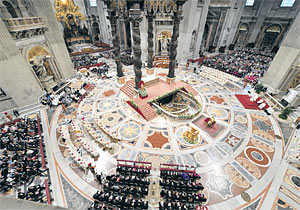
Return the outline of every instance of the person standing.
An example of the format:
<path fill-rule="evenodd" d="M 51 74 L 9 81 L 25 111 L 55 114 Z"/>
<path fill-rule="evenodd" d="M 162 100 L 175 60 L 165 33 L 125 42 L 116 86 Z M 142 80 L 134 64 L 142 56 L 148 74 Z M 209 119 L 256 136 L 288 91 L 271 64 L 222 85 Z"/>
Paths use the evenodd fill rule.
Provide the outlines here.
<path fill-rule="evenodd" d="M 19 117 L 20 116 L 19 111 L 15 109 L 14 111 L 13 109 L 13 114 L 17 117 Z"/>
<path fill-rule="evenodd" d="M 6 112 L 4 113 L 6 117 L 11 121 L 9 122 L 13 122 L 13 117 L 9 114 Z"/>

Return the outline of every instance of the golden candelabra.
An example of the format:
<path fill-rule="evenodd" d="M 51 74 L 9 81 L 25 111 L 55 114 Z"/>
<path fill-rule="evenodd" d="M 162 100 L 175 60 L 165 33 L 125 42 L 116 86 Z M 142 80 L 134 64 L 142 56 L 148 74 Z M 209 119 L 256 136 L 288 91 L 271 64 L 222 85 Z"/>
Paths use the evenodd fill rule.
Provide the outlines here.
<path fill-rule="evenodd" d="M 62 22 L 64 20 L 65 23 L 69 29 L 71 28 L 70 23 L 70 19 L 74 21 L 74 23 L 78 26 L 77 18 L 80 20 L 84 20 L 86 19 L 84 15 L 78 10 L 80 10 L 79 6 L 77 6 L 75 5 L 73 0 L 55 0 L 55 8 L 57 21 L 58 20 Z"/>

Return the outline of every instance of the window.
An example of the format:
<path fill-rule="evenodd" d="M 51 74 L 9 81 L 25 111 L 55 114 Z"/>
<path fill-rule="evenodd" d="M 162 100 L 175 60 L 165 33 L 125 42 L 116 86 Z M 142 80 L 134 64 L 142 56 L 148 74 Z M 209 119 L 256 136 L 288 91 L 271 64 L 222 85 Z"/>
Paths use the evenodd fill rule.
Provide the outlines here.
<path fill-rule="evenodd" d="M 97 2 L 96 1 L 98 0 L 89 0 L 91 8 L 92 7 L 96 7 L 97 6 Z"/>
<path fill-rule="evenodd" d="M 282 0 L 280 7 L 293 7 L 295 0 Z"/>
<path fill-rule="evenodd" d="M 256 0 L 246 0 L 246 4 L 244 5 L 249 6 L 253 6 L 254 5 L 254 1 Z"/>

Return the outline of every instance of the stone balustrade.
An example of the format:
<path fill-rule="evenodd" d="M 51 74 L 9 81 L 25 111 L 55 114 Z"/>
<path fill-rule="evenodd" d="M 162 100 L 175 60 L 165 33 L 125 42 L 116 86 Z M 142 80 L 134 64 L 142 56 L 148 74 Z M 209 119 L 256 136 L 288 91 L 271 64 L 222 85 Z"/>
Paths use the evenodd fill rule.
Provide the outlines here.
<path fill-rule="evenodd" d="M 45 31 L 46 25 L 46 24 L 41 17 L 24 17 L 20 18 L 13 18 L 3 19 L 9 31 L 12 35 L 14 39 L 30 38 L 30 37 L 34 36 L 43 35 Z"/>

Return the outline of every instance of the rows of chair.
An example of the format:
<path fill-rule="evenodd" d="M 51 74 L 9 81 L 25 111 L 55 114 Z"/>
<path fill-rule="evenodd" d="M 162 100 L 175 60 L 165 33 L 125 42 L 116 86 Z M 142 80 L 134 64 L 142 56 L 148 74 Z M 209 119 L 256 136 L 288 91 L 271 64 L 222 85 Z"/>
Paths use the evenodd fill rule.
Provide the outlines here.
<path fill-rule="evenodd" d="M 207 201 L 206 200 L 205 195 L 201 193 L 204 188 L 202 184 L 198 181 L 202 178 L 193 170 L 187 170 L 171 167 L 160 167 L 160 177 L 161 179 L 159 183 L 162 188 L 160 195 L 165 201 L 159 203 L 159 210 L 168 209 L 196 209 L 196 207 Z"/>
<path fill-rule="evenodd" d="M 49 171 L 47 167 L 47 158 L 45 148 L 44 138 L 42 135 L 42 130 L 38 116 L 31 118 L 24 117 L 12 120 L 10 122 L 0 126 L 0 193 L 5 195 L 16 194 L 16 198 L 50 204 L 52 200 L 49 187 L 51 184 L 49 177 Z"/>
<path fill-rule="evenodd" d="M 117 164 L 116 174 L 106 176 L 101 190 L 97 191 L 93 196 L 94 202 L 89 208 L 89 210 L 112 209 L 135 209 L 139 210 L 148 209 L 148 202 L 144 199 L 148 194 L 148 188 L 150 183 L 148 177 L 151 168 L 139 166 L 122 164 Z M 98 183 L 102 184 L 102 180 L 98 174 L 97 178 L 100 182 Z"/>

